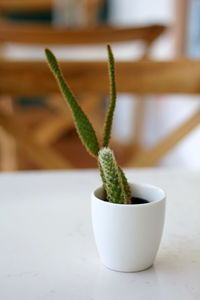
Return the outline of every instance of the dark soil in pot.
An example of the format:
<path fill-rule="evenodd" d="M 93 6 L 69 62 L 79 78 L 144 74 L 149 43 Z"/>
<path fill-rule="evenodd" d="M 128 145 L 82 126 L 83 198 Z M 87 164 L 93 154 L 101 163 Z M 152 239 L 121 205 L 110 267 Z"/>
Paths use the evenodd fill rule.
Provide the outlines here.
<path fill-rule="evenodd" d="M 134 205 L 143 204 L 149 203 L 150 202 L 146 200 L 141 198 L 136 197 L 132 197 L 131 199 L 131 203 Z"/>
<path fill-rule="evenodd" d="M 140 198 L 136 197 L 132 197 L 131 200 L 131 204 L 136 205 L 149 203 L 150 201 Z M 102 200 L 108 202 L 107 198 L 106 200 Z"/>

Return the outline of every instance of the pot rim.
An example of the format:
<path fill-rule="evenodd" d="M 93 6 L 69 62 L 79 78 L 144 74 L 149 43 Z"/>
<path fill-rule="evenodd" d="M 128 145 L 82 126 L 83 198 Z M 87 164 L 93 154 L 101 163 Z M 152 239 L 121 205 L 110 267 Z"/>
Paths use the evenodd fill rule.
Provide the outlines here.
<path fill-rule="evenodd" d="M 138 185 L 137 186 L 142 188 L 147 187 L 152 188 L 160 192 L 162 195 L 161 199 L 151 201 L 147 203 L 138 204 L 136 205 L 132 204 L 128 204 L 109 202 L 104 200 L 96 196 L 96 192 L 103 189 L 103 185 L 95 189 L 92 193 L 92 199 L 99 202 L 109 206 L 114 206 L 129 207 L 133 207 L 137 208 L 147 206 L 152 206 L 165 200 L 166 200 L 167 195 L 165 191 L 161 188 L 155 185 L 151 184 L 134 182 L 135 183 L 129 183 L 129 184 L 132 190 L 134 187 L 134 185 Z"/>

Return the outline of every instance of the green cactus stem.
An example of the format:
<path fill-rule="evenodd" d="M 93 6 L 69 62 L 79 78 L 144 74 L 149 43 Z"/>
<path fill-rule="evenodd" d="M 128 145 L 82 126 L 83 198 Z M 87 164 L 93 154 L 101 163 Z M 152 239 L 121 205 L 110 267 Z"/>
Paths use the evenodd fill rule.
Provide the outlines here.
<path fill-rule="evenodd" d="M 128 183 L 127 179 L 122 169 L 119 167 L 120 178 L 122 187 L 123 187 L 123 198 L 124 204 L 131 204 L 131 192 L 130 187 Z"/>
<path fill-rule="evenodd" d="M 75 98 L 69 87 L 65 81 L 56 59 L 54 55 L 50 50 L 46 49 L 45 52 L 49 66 L 54 75 L 57 80 L 62 93 L 73 113 L 75 125 L 78 133 L 83 144 L 91 155 L 97 157 L 98 155 L 99 149 L 99 145 L 97 139 L 96 134 L 89 120 L 85 114 L 82 110 Z"/>
<path fill-rule="evenodd" d="M 101 168 L 101 171 L 105 180 L 104 185 L 105 191 L 106 189 L 107 199 L 110 203 L 111 202 L 123 204 L 130 204 L 131 202 L 131 198 L 130 189 L 127 190 L 127 186 L 129 187 L 124 174 L 122 170 L 118 167 L 115 157 L 112 150 L 108 148 L 102 148 L 99 152 L 98 161 L 99 159 L 99 164 Z"/>
<path fill-rule="evenodd" d="M 111 48 L 109 45 L 107 46 L 109 66 L 110 91 L 110 101 L 105 120 L 103 143 L 103 147 L 99 152 L 99 146 L 96 134 L 91 123 L 79 105 L 64 78 L 54 54 L 50 50 L 46 49 L 45 52 L 49 66 L 56 78 L 61 91 L 65 99 L 72 111 L 76 128 L 81 140 L 83 144 L 91 155 L 98 159 L 99 167 L 105 193 L 108 201 L 116 203 L 131 204 L 131 191 L 123 170 L 118 166 L 113 153 L 107 146 L 108 146 L 110 140 L 113 118 L 116 102 L 115 70 L 114 63 L 114 59 Z"/>
<path fill-rule="evenodd" d="M 106 116 L 104 127 L 103 147 L 108 147 L 111 135 L 111 133 L 113 118 L 114 113 L 116 104 L 116 92 L 115 73 L 115 63 L 114 58 L 110 45 L 107 45 L 108 59 L 109 66 L 108 64 L 109 71 L 110 87 L 110 101 Z"/>

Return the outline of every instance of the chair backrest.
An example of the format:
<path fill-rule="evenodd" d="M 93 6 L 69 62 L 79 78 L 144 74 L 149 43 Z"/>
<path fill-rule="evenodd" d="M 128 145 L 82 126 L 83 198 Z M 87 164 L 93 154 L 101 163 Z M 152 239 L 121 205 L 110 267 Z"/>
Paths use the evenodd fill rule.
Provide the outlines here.
<path fill-rule="evenodd" d="M 200 94 L 200 61 L 186 60 L 177 60 L 175 61 L 168 61 L 163 62 L 159 61 L 117 62 L 116 66 L 117 78 L 117 89 L 119 93 L 148 94 Z M 1 60 L 0 77 L 0 94 L 10 94 L 14 96 L 24 95 L 46 95 L 58 92 L 58 87 L 46 63 L 41 61 L 7 61 Z M 109 85 L 108 86 L 107 62 L 63 62 L 60 63 L 65 77 L 68 81 L 75 93 L 82 93 L 86 92 L 99 93 L 103 94 L 108 93 Z"/>
<path fill-rule="evenodd" d="M 17 24 L 13 22 L 1 22 L 0 31 L 0 43 L 6 43 L 4 42 L 23 44 L 32 44 L 43 45 L 47 44 L 58 45 L 83 45 L 100 44 L 121 42 L 132 41 L 140 40 L 145 42 L 148 46 L 157 38 L 162 34 L 166 27 L 161 25 L 155 25 L 139 27 L 118 28 L 114 27 L 99 27 L 78 29 L 56 28 L 51 26 L 45 25 Z"/>

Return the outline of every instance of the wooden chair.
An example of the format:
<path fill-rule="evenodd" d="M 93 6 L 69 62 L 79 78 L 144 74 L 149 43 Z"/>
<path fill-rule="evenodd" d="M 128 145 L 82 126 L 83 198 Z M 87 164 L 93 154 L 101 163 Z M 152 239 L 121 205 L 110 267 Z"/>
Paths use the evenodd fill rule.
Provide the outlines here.
<path fill-rule="evenodd" d="M 0 28 L 0 44 L 3 44 L 7 42 L 13 43 L 35 45 L 78 45 L 91 45 L 130 41 L 140 40 L 144 42 L 146 47 L 142 57 L 147 57 L 152 44 L 159 35 L 165 30 L 165 26 L 156 25 L 134 28 L 114 28 L 110 27 L 90 28 L 72 30 L 72 29 L 53 28 L 43 25 L 28 25 L 24 26 L 17 24 L 3 22 Z M 39 126 L 38 130 L 35 133 L 36 141 L 44 144 L 47 152 L 48 146 L 46 145 L 51 143 L 65 131 L 70 129 L 73 125 L 71 121 L 70 122 L 66 120 L 66 116 L 62 112 L 59 118 L 56 116 L 47 120 Z M 39 79 L 37 77 L 31 78 L 29 75 L 34 73 L 37 74 L 37 67 L 40 63 L 34 62 L 33 65 L 32 62 L 22 63 L 22 69 L 24 65 L 24 71 L 22 71 L 25 77 L 30 79 L 28 86 L 23 85 L 24 90 L 21 95 L 33 96 L 35 92 L 31 88 L 32 83 Z M 37 161 L 43 168 L 47 168 L 47 164 L 51 168 L 60 168 L 61 164 L 65 167 L 70 167 L 70 163 L 64 164 L 58 159 L 58 163 L 55 163 L 55 154 L 54 152 L 53 166 L 50 162 L 50 159 L 41 165 L 41 160 L 39 160 L 34 156 Z M 97 107 L 93 98 L 91 97 L 82 100 L 83 105 L 90 113 Z M 8 87 L 7 92 L 10 91 L 7 95 L 17 96 L 12 93 L 13 88 L 15 91 L 14 85 L 19 85 L 19 82 L 24 82 L 15 79 L 15 82 L 7 81 Z M 47 91 L 42 95 L 51 95 L 55 93 L 51 91 L 51 86 L 45 84 L 46 80 L 42 80 Z M 15 65 L 15 62 L 4 61 L 6 62 L 8 70 L 11 64 Z M 98 94 L 98 87 L 97 90 L 91 90 L 87 92 L 93 93 L 93 96 Z M 82 80 L 82 85 L 84 86 L 84 81 L 88 79 L 81 76 Z M 80 79 L 80 74 L 76 73 L 77 79 Z M 35 149 L 34 153 L 38 152 L 38 156 L 40 156 L 39 148 L 37 152 Z M 5 125 L 5 115 L 2 121 Z M 16 132 L 10 134 L 17 136 Z M 27 69 L 29 65 L 32 69 Z M 19 139 L 24 139 L 25 135 Z M 21 67 L 17 64 L 19 69 Z M 15 125 L 14 128 L 18 128 Z M 4 129 L 8 130 L 8 127 Z M 5 79 L 9 77 L 4 77 Z M 84 88 L 82 92 L 84 93 Z M 98 95 L 98 100 L 100 99 Z M 19 130 L 21 132 L 20 127 Z"/>
<path fill-rule="evenodd" d="M 120 94 L 125 92 L 140 94 L 142 95 L 147 94 L 200 94 L 200 61 L 180 60 L 181 61 L 161 62 L 150 61 L 140 62 L 117 62 L 116 68 L 117 74 L 117 89 Z M 57 85 L 45 62 L 6 62 L 2 61 L 0 72 L 0 94 L 22 95 L 26 94 L 39 95 L 46 95 L 48 86 L 48 94 L 56 93 L 58 89 Z M 62 68 L 64 75 L 68 80 L 72 88 L 78 93 L 88 92 L 101 93 L 108 93 L 107 66 L 105 62 L 62 62 Z M 128 164 L 130 166 L 153 166 L 182 139 L 198 125 L 200 124 L 200 109 L 183 124 L 168 136 L 151 149 L 140 153 L 136 156 L 131 158 Z M 0 114 L 0 121 L 4 128 L 14 135 L 18 133 L 17 126 L 9 123 L 9 119 Z M 26 141 L 26 135 L 22 131 L 19 137 L 22 142 Z M 16 75 L 23 85 L 15 84 Z M 29 136 L 29 144 L 33 143 L 34 139 Z M 67 122 L 72 123 L 72 119 L 70 116 Z M 42 81 L 37 78 L 46 78 Z M 37 83 L 37 91 L 35 88 Z M 98 79 L 95 75 L 98 74 Z M 85 79 L 83 84 L 83 77 Z"/>
<path fill-rule="evenodd" d="M 40 13 L 49 13 L 53 11 L 55 4 L 55 0 L 25 0 L 27 1 L 21 0 L 10 0 L 6 1 L 2 0 L 0 3 L 0 17 L 6 17 L 10 14 L 20 14 L 27 13 L 32 15 Z M 16 144 L 13 138 L 8 135 L 1 127 L 0 129 L 0 133 L 1 155 L 1 169 L 11 171 L 9 170 L 14 170 L 18 168 L 19 160 L 16 155 L 18 151 L 17 150 Z M 96 18 L 97 10 L 95 12 L 95 7 L 92 7 L 93 12 L 86 7 L 86 11 L 83 17 L 84 18 L 83 23 L 87 21 L 87 24 L 89 24 L 91 17 L 93 21 Z M 12 114 L 13 112 L 12 102 L 10 98 L 6 96 L 6 101 L 1 101 L 1 108 L 8 113 Z M 29 123 L 32 116 L 36 120 L 35 115 L 32 111 L 31 116 L 29 112 L 28 117 Z M 87 7 L 90 1 L 91 0 L 84 0 Z M 98 0 L 98 7 L 103 0 Z M 43 134 L 44 130 L 41 130 L 40 135 Z M 43 110 L 43 117 L 45 115 Z M 38 111 L 37 116 L 38 118 Z M 15 113 L 16 116 L 16 110 Z"/>

